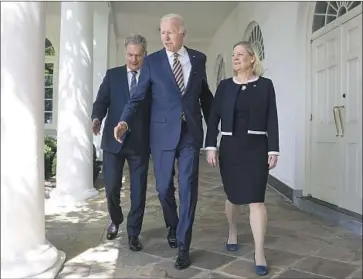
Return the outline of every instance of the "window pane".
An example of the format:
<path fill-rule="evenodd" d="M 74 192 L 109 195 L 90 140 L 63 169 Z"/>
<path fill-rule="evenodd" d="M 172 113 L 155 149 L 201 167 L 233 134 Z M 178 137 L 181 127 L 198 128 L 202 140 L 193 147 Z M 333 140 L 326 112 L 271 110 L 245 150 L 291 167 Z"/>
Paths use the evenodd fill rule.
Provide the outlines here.
<path fill-rule="evenodd" d="M 55 54 L 55 52 L 54 47 L 53 47 L 51 42 L 47 39 L 45 41 L 45 55 L 48 56 L 54 56 Z"/>
<path fill-rule="evenodd" d="M 327 24 L 335 20 L 336 18 L 336 16 L 327 16 L 326 19 L 326 24 Z"/>
<path fill-rule="evenodd" d="M 328 3 L 325 1 L 318 1 L 317 3 L 316 1 L 315 12 L 316 13 L 321 14 L 325 14 L 327 9 Z"/>
<path fill-rule="evenodd" d="M 44 103 L 44 108 L 45 106 L 44 110 L 47 111 L 53 111 L 53 106 L 52 108 L 53 102 L 52 100 L 45 100 Z"/>
<path fill-rule="evenodd" d="M 316 15 L 314 16 L 313 27 L 313 32 L 314 32 L 325 26 L 325 16 L 321 15 Z"/>
<path fill-rule="evenodd" d="M 54 65 L 53 63 L 45 63 L 45 72 L 46 76 L 47 74 L 49 75 L 53 75 Z"/>
<path fill-rule="evenodd" d="M 363 3 L 360 1 L 350 1 L 351 5 L 350 3 L 350 9 L 352 9 L 356 7 L 361 4 Z"/>
<path fill-rule="evenodd" d="M 51 75 L 45 75 L 45 86 L 48 87 L 52 86 L 53 84 L 53 76 Z"/>
<path fill-rule="evenodd" d="M 44 123 L 48 124 L 52 123 L 52 112 L 45 112 L 44 115 Z"/>
<path fill-rule="evenodd" d="M 45 99 L 53 99 L 53 88 L 45 88 Z"/>

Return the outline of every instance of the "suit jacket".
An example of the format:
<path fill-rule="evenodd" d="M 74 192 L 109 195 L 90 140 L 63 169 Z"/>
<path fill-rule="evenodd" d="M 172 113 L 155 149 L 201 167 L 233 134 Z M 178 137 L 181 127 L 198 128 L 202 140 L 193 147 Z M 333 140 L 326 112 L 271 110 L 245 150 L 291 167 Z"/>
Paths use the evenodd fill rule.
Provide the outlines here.
<path fill-rule="evenodd" d="M 132 122 L 135 117 L 135 112 L 147 98 L 147 96 L 151 96 L 150 137 L 150 142 L 151 150 L 172 150 L 176 148 L 180 138 L 182 121 L 181 120 L 182 112 L 184 112 L 189 130 L 196 148 L 202 147 L 204 135 L 203 132 L 201 107 L 203 111 L 204 117 L 207 121 L 213 96 L 209 89 L 206 74 L 206 56 L 202 53 L 192 49 L 186 48 L 191 64 L 191 70 L 188 83 L 185 86 L 185 92 L 183 96 L 181 95 L 168 60 L 167 54 L 165 49 L 156 52 L 151 54 L 145 58 L 141 71 L 137 89 L 125 107 L 120 119 L 128 124 L 129 128 L 133 129 Z"/>
<path fill-rule="evenodd" d="M 249 95 L 250 101 L 250 113 L 247 133 L 253 134 L 268 135 L 268 150 L 270 154 L 279 154 L 279 135 L 278 120 L 275 91 L 271 80 L 260 76 L 258 79 L 250 83 L 248 86 L 252 86 L 255 88 L 252 94 Z M 211 110 L 208 125 L 206 139 L 206 147 L 216 147 L 217 143 L 217 137 L 219 132 L 218 127 L 220 121 L 221 123 L 221 134 L 225 136 L 233 136 L 234 110 L 235 102 L 242 85 L 235 83 L 231 77 L 220 82 L 216 91 Z"/>
<path fill-rule="evenodd" d="M 125 106 L 130 99 L 130 95 L 127 74 L 127 68 L 126 65 L 107 70 L 106 74 L 101 85 L 100 85 L 96 100 L 93 105 L 92 120 L 98 118 L 102 122 L 107 112 L 107 116 L 102 135 L 101 148 L 105 151 L 113 153 L 117 153 L 126 148 L 131 150 L 138 154 L 142 154 L 149 151 L 149 117 L 150 113 L 149 108 L 149 101 L 148 99 L 142 104 L 133 119 L 132 128 L 124 135 L 122 143 L 119 143 L 114 137 L 114 127 L 119 123 L 119 118 L 123 111 Z"/>

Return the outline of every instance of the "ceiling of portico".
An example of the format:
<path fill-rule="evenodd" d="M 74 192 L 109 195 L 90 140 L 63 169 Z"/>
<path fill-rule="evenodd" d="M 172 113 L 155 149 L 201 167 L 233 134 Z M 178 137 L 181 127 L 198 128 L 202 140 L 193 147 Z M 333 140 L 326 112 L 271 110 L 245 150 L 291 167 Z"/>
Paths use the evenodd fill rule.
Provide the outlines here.
<path fill-rule="evenodd" d="M 162 16 L 169 13 L 178 13 L 184 17 L 187 27 L 187 42 L 198 44 L 209 43 L 219 28 L 233 10 L 238 4 L 238 2 L 111 2 L 111 8 L 116 20 L 116 30 L 118 39 L 121 40 L 130 33 L 135 32 L 140 33 L 147 37 L 148 41 L 160 42 L 159 27 L 159 21 Z"/>

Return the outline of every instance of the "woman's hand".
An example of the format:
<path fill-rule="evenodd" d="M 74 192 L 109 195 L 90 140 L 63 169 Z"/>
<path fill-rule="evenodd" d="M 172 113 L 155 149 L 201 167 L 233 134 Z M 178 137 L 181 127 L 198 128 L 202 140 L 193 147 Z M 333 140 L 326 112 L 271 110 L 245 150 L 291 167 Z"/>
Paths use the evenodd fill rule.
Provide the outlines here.
<path fill-rule="evenodd" d="M 268 161 L 269 169 L 272 169 L 276 167 L 278 159 L 278 156 L 273 154 L 269 154 L 271 155 L 268 155 Z"/>
<path fill-rule="evenodd" d="M 215 150 L 207 150 L 207 161 L 212 167 L 216 167 L 218 162 L 218 158 L 217 151 Z"/>

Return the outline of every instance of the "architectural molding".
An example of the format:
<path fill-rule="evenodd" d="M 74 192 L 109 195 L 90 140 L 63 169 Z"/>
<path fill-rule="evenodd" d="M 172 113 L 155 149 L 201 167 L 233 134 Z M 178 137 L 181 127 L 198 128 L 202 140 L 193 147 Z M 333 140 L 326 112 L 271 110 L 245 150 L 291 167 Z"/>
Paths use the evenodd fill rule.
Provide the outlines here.
<path fill-rule="evenodd" d="M 302 190 L 293 189 L 289 186 L 275 177 L 269 174 L 268 181 L 268 185 L 278 192 L 291 201 L 301 210 L 315 215 L 344 228 L 358 235 L 362 235 L 362 215 L 356 213 L 339 207 L 317 199 L 307 196 L 303 196 Z"/>

